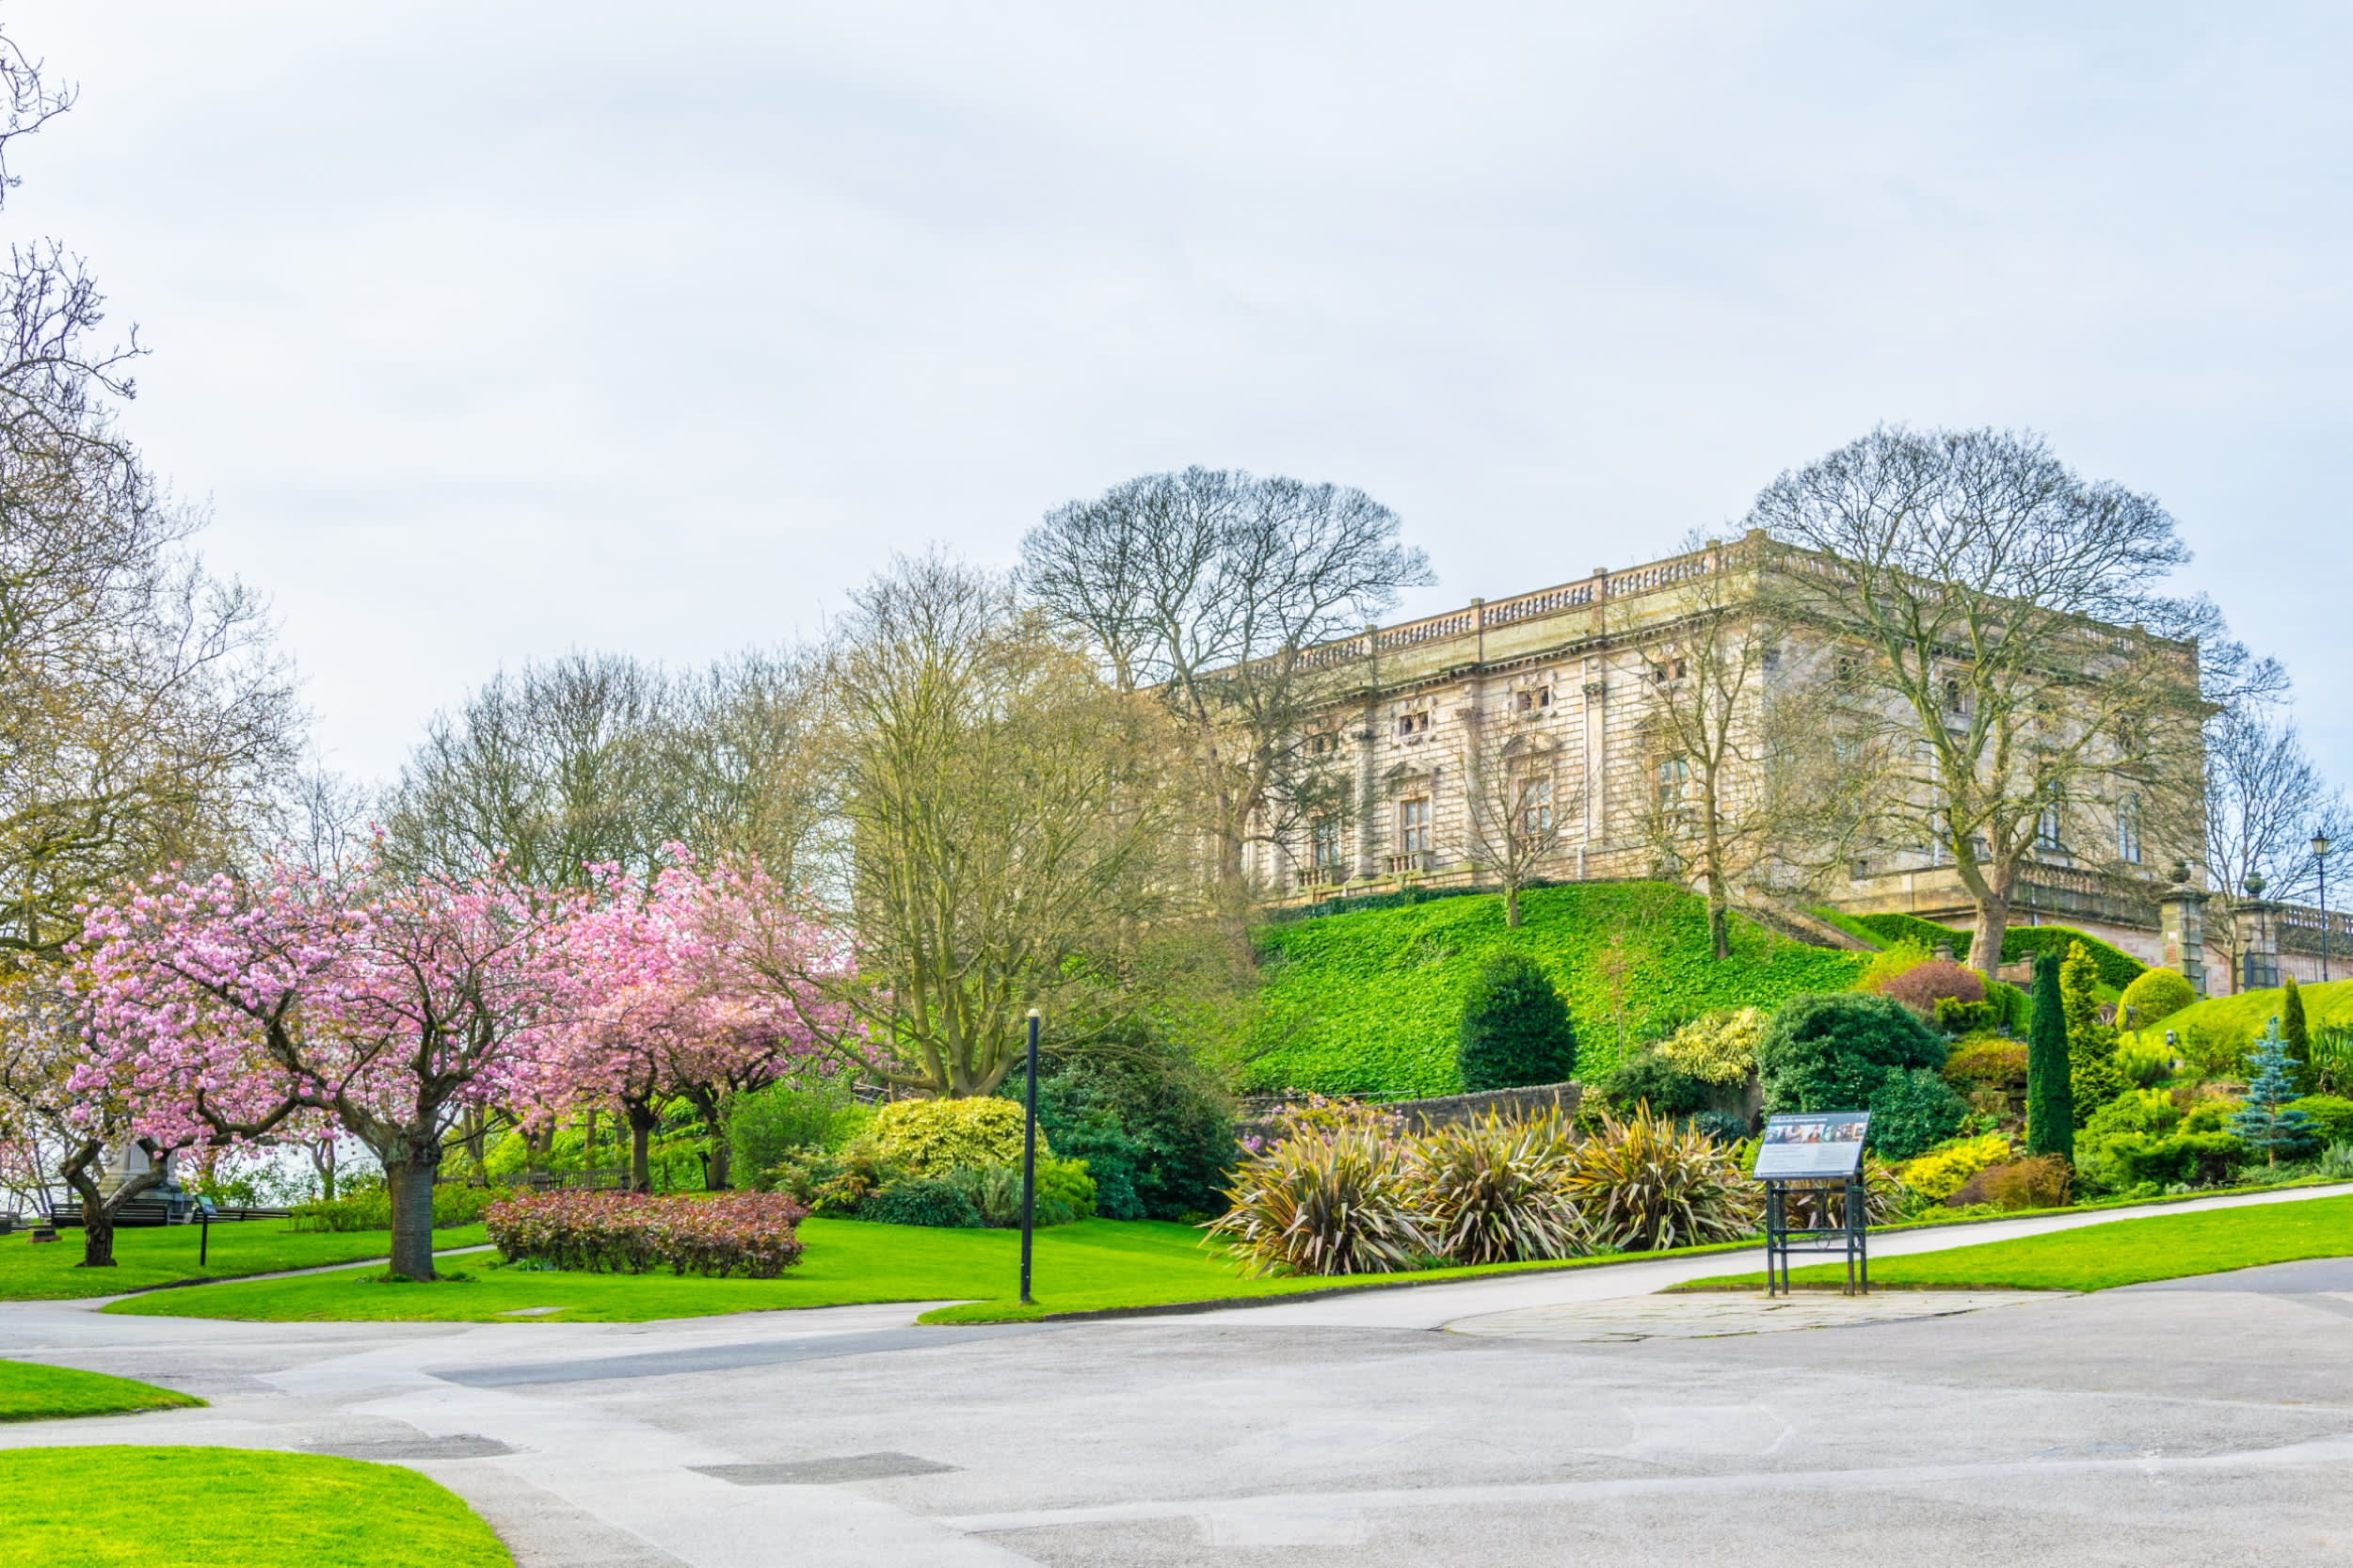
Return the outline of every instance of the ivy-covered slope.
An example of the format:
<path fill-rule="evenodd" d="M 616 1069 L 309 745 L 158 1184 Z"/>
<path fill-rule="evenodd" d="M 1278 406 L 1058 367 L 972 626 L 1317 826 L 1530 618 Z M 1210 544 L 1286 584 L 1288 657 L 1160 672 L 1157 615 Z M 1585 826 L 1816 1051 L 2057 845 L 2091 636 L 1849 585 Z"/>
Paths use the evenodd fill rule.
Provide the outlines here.
<path fill-rule="evenodd" d="M 1260 935 L 1263 985 L 1244 1040 L 1244 1088 L 1258 1094 L 1293 1090 L 1337 1094 L 1438 1095 L 1459 1092 L 1455 1055 L 1461 1004 L 1482 960 L 1500 948 L 1516 948 L 1537 960 L 1566 998 L 1579 1034 L 1579 1077 L 1588 1079 L 1616 1062 L 1622 1044 L 1652 1037 L 1683 1019 L 1712 1009 L 1752 1005 L 1769 1008 L 1792 994 L 1849 988 L 1868 955 L 1807 946 L 1777 936 L 1736 915 L 1732 956 L 1719 964 L 1709 953 L 1704 902 L 1666 883 L 1586 883 L 1523 893 L 1523 926 L 1507 930 L 1498 896 L 1447 897 L 1411 906 L 1332 915 L 1269 928 Z"/>

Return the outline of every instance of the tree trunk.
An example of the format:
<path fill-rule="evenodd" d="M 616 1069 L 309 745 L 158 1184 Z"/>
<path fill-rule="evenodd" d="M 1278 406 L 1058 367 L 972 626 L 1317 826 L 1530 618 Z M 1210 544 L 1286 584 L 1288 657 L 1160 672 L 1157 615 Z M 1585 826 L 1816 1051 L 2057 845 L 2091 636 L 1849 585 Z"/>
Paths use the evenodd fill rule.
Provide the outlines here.
<path fill-rule="evenodd" d="M 433 1190 L 440 1160 L 439 1145 L 410 1150 L 406 1158 L 383 1161 L 391 1198 L 392 1233 L 390 1272 L 419 1281 L 433 1281 L 437 1276 L 433 1260 Z"/>
<path fill-rule="evenodd" d="M 88 1140 L 74 1150 L 60 1173 L 81 1204 L 85 1240 L 85 1256 L 79 1267 L 104 1268 L 117 1266 L 112 1251 L 113 1234 L 112 1214 L 104 1204 L 89 1168 L 103 1152 L 103 1145 L 97 1140 Z"/>
<path fill-rule="evenodd" d="M 1718 961 L 1730 957 L 1728 904 L 1715 879 L 1711 878 L 1707 897 L 1707 918 L 1712 954 Z"/>
<path fill-rule="evenodd" d="M 1988 892 L 1978 898 L 1970 957 L 1972 964 L 1989 984 L 1996 980 L 2010 910 L 2006 898 Z"/>
<path fill-rule="evenodd" d="M 660 1120 L 659 1113 L 649 1102 L 632 1100 L 624 1103 L 631 1134 L 631 1191 L 640 1193 L 649 1193 L 651 1190 L 649 1163 L 649 1140 Z"/>
<path fill-rule="evenodd" d="M 716 1192 L 729 1190 L 731 1183 L 731 1149 L 724 1124 L 723 1100 L 719 1092 L 708 1084 L 688 1089 L 687 1095 L 703 1124 L 710 1151 L 704 1161 L 706 1191 Z"/>
<path fill-rule="evenodd" d="M 1517 929 L 1521 923 L 1518 881 L 1513 878 L 1507 878 L 1504 889 L 1504 899 L 1507 928 Z"/>

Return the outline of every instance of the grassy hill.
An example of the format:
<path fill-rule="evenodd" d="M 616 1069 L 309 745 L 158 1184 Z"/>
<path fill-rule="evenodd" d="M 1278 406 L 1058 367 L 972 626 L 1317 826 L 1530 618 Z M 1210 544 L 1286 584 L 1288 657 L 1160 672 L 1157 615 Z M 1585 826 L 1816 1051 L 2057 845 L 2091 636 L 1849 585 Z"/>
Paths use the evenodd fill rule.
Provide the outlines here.
<path fill-rule="evenodd" d="M 2162 1020 L 2150 1032 L 2160 1035 L 2167 1029 L 2185 1034 L 2192 1029 L 2221 1032 L 2251 1042 L 2280 1011 L 2284 992 L 2280 987 L 2201 1000 Z M 2353 1024 L 2353 979 L 2299 986 L 2309 1028 L 2325 1024 Z"/>
<path fill-rule="evenodd" d="M 1584 884 L 1532 890 L 1522 895 L 1523 926 L 1508 931 L 1497 895 L 1456 896 L 1397 908 L 1335 914 L 1270 928 L 1260 935 L 1263 985 L 1244 1039 L 1243 1085 L 1252 1092 L 1311 1091 L 1331 1094 L 1441 1095 L 1461 1089 L 1454 1061 L 1460 1008 L 1480 965 L 1495 951 L 1515 947 L 1540 962 L 1565 997 L 1579 1032 L 1581 1078 L 1614 1064 L 1623 1045 L 1651 1037 L 1677 1021 L 1712 1009 L 1750 1005 L 1769 1008 L 1792 994 L 1849 988 L 1861 972 L 1866 955 L 1812 947 L 1777 936 L 1736 915 L 1732 957 L 1720 963 L 1709 954 L 1704 902 L 1671 884 L 1638 882 Z"/>

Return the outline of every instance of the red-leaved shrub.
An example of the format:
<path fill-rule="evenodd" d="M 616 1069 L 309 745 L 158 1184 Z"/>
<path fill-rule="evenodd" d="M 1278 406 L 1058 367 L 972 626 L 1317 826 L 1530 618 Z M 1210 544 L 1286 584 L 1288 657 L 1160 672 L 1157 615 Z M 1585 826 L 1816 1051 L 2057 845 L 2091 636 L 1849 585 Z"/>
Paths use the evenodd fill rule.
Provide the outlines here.
<path fill-rule="evenodd" d="M 1977 973 L 1956 963 L 1933 959 L 1890 978 L 1881 986 L 1883 994 L 1924 1016 L 1934 1016 L 1938 1000 L 1949 999 L 1965 1003 L 1982 1002 L 1985 994 L 1983 981 Z"/>
<path fill-rule="evenodd" d="M 798 1260 L 804 1247 L 793 1232 L 808 1210 L 780 1193 L 738 1193 L 696 1197 L 602 1192 L 552 1192 L 509 1198 L 493 1205 L 485 1215 L 489 1239 L 509 1262 L 529 1258 L 568 1270 L 643 1273 L 666 1264 L 674 1273 L 774 1278 Z"/>

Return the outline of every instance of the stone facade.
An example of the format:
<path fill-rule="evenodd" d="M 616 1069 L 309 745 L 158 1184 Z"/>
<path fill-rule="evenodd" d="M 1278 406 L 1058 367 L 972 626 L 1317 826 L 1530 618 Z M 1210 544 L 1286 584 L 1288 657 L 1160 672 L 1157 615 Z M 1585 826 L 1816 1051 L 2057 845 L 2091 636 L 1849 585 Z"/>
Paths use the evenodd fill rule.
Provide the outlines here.
<path fill-rule="evenodd" d="M 1333 649 L 1364 672 L 1309 728 L 1308 750 L 1349 779 L 1356 807 L 1344 829 L 1305 830 L 1297 842 L 1254 845 L 1248 869 L 1259 886 L 1295 902 L 1415 883 L 1434 887 L 1474 883 L 1469 781 L 1474 745 L 1486 757 L 1508 736 L 1516 775 L 1540 783 L 1559 837 L 1533 874 L 1553 881 L 1649 876 L 1663 871 L 1651 804 L 1679 783 L 1652 736 L 1661 683 L 1678 678 L 1666 648 L 1721 573 L 1744 569 L 1745 540 L 1622 571 L 1596 570 L 1587 579 L 1367 632 Z M 2061 923 L 2089 930 L 2153 965 L 2168 961 L 2159 906 L 2177 853 L 2197 863 L 2195 852 L 2147 842 L 2121 804 L 2072 803 L 2066 840 L 2095 847 L 2082 858 L 2057 847 L 2030 871 L 2012 903 L 2017 924 Z M 1965 925 L 1971 904 L 1953 869 L 1929 852 L 1897 853 L 1855 865 L 1821 902 L 1855 913 L 1898 912 Z"/>

